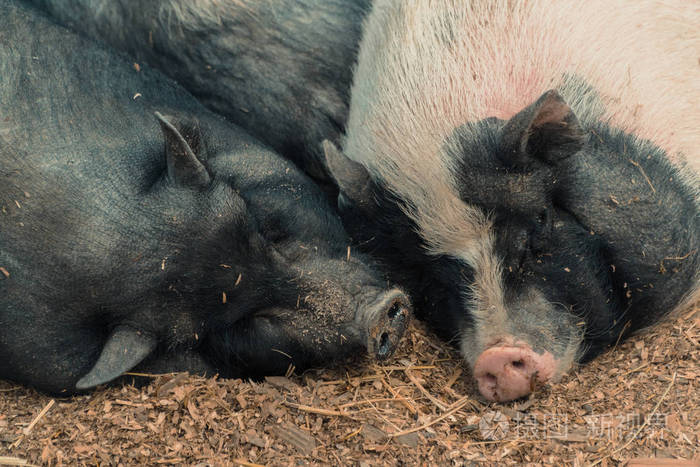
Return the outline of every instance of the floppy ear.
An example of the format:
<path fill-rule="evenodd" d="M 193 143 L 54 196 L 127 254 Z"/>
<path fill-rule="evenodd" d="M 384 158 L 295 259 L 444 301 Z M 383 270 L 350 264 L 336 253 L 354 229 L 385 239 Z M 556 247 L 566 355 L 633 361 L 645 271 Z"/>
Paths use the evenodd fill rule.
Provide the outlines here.
<path fill-rule="evenodd" d="M 80 390 L 91 388 L 110 381 L 133 368 L 151 353 L 157 344 L 155 337 L 136 330 L 127 326 L 118 326 L 112 333 L 105 344 L 98 360 L 90 371 L 77 382 L 76 388 Z"/>
<path fill-rule="evenodd" d="M 554 89 L 546 92 L 534 103 L 522 110 L 508 121 L 503 129 L 499 155 L 506 165 L 523 166 L 529 165 L 534 158 L 553 165 L 579 151 L 584 143 L 584 134 L 574 113 L 558 93 Z"/>
<path fill-rule="evenodd" d="M 191 146 L 198 147 L 202 136 L 198 126 L 189 127 L 187 133 L 188 140 L 183 136 L 182 129 L 176 128 L 173 117 L 167 117 L 155 111 L 155 115 L 159 122 L 164 136 L 168 176 L 171 181 L 181 186 L 186 186 L 194 188 L 205 188 L 212 182 L 208 172 L 196 155 Z"/>
<path fill-rule="evenodd" d="M 359 206 L 367 206 L 372 200 L 372 182 L 369 174 L 365 167 L 361 164 L 351 160 L 346 156 L 329 140 L 323 140 L 322 145 L 328 170 L 340 189 L 339 203 L 343 196 L 347 198 L 353 203 Z"/>

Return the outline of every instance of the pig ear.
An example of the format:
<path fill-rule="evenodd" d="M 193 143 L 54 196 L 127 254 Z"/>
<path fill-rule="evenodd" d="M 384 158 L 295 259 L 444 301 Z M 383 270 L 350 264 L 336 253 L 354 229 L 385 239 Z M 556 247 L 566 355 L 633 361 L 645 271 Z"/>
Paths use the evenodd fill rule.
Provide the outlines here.
<path fill-rule="evenodd" d="M 113 331 L 102 350 L 100 357 L 91 370 L 77 382 L 76 388 L 80 390 L 91 388 L 110 381 L 133 368 L 152 352 L 156 345 L 156 338 L 126 326 L 120 326 Z"/>
<path fill-rule="evenodd" d="M 584 143 L 584 134 L 575 115 L 571 109 L 556 91 L 550 90 L 545 93 L 534 103 L 524 109 L 509 120 L 504 127 L 502 135 L 500 157 L 508 165 L 524 166 L 529 164 L 532 158 L 537 158 L 552 165 L 572 155 L 581 149 Z"/>
<path fill-rule="evenodd" d="M 168 178 L 178 185 L 196 188 L 205 188 L 211 183 L 211 179 L 205 167 L 197 157 L 194 152 L 191 145 L 171 121 L 172 119 L 164 116 L 158 112 L 154 113 L 159 122 L 165 139 L 165 143 Z M 201 135 L 197 126 L 191 129 L 189 137 L 192 142 L 199 142 Z"/>
<path fill-rule="evenodd" d="M 322 145 L 326 161 L 326 165 L 330 174 L 337 184 L 340 190 L 339 200 L 343 196 L 349 198 L 350 201 L 360 206 L 369 204 L 372 199 L 372 184 L 370 176 L 366 169 L 363 165 L 352 160 L 345 156 L 330 140 L 323 140 Z"/>

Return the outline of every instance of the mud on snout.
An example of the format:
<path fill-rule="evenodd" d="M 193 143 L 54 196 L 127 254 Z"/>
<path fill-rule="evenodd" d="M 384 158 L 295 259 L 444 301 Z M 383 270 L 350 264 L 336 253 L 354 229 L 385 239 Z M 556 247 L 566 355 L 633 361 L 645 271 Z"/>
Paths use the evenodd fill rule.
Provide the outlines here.
<path fill-rule="evenodd" d="M 368 354 L 379 360 L 384 360 L 390 357 L 396 349 L 406 329 L 412 314 L 412 307 L 408 296 L 399 289 L 394 289 L 379 294 L 374 300 L 359 308 L 355 317 L 355 323 L 359 328 L 362 338 L 366 343 Z"/>

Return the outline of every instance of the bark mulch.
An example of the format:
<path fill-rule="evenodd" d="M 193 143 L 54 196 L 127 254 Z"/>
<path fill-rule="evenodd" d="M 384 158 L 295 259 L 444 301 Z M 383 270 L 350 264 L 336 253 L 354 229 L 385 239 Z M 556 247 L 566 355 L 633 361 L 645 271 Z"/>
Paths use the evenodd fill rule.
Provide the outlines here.
<path fill-rule="evenodd" d="M 63 400 L 55 399 L 9 382 L 0 382 L 0 465 L 331 465 L 496 465 L 529 464 L 537 465 L 700 465 L 700 303 L 673 318 L 622 343 L 584 367 L 570 373 L 561 382 L 540 389 L 529 399 L 505 404 L 487 403 L 480 399 L 457 353 L 418 324 L 412 325 L 401 348 L 389 362 L 381 364 L 360 360 L 334 370 L 318 370 L 288 377 L 272 377 L 260 382 L 207 378 L 182 374 L 153 376 L 148 385 L 104 388 L 87 395 Z"/>

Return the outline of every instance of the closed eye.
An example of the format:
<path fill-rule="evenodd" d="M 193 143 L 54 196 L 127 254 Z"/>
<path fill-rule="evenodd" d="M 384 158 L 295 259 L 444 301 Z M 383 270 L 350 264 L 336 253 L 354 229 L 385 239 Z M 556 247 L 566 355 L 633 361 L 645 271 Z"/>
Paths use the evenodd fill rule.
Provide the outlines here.
<path fill-rule="evenodd" d="M 541 211 L 536 220 L 530 232 L 530 241 L 529 246 L 534 254 L 540 254 L 546 252 L 550 245 L 551 238 L 553 234 L 553 224 L 555 216 L 555 207 L 550 207 Z"/>

